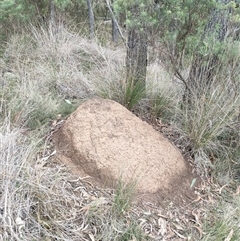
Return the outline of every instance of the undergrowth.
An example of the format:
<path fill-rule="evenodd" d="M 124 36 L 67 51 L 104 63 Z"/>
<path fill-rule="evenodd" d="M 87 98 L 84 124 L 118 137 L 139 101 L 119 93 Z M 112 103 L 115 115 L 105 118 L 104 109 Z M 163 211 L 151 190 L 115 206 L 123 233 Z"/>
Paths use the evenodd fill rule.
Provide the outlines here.
<path fill-rule="evenodd" d="M 113 240 L 123 241 L 135 238 L 138 240 L 146 240 L 146 236 L 142 230 L 138 227 L 138 221 L 133 219 L 129 219 L 128 215 L 119 212 L 115 213 L 112 209 L 130 211 L 131 203 L 126 195 L 126 191 L 121 187 L 117 188 L 115 201 L 104 189 L 95 190 L 79 177 L 75 177 L 64 167 L 60 165 L 51 166 L 51 153 L 47 156 L 35 155 L 39 149 L 37 140 L 30 139 L 19 129 L 11 128 L 9 117 L 3 124 L 0 130 L 0 195 L 0 240 L 87 240 L 91 239 L 108 241 Z M 121 205 L 116 200 L 121 200 Z"/>
<path fill-rule="evenodd" d="M 50 159 L 54 156 L 45 141 L 44 137 L 52 122 L 65 117 L 72 113 L 83 100 L 95 96 L 97 90 L 95 89 L 96 83 L 103 79 L 112 78 L 113 74 L 118 75 L 118 66 L 122 60 L 117 51 L 102 47 L 96 42 L 92 43 L 74 32 L 61 27 L 54 33 L 44 28 L 37 29 L 29 26 L 28 33 L 21 35 L 13 35 L 9 40 L 1 61 L 0 118 L 1 127 L 0 134 L 0 240 L 117 240 L 122 241 L 131 239 L 146 240 L 146 236 L 139 226 L 139 221 L 127 217 L 131 208 L 131 202 L 126 196 L 126 192 L 121 188 L 117 189 L 116 194 L 117 199 L 113 200 L 104 189 L 97 192 L 90 186 L 86 189 L 88 185 L 79 178 L 74 179 L 71 173 L 64 167 L 60 165 L 52 165 Z M 120 212 L 113 214 L 115 210 L 125 210 L 124 214 Z M 121 206 L 116 200 L 121 199 Z"/>
<path fill-rule="evenodd" d="M 166 67 L 151 63 L 148 67 L 146 86 L 132 84 L 124 80 L 124 64 L 125 56 L 123 48 L 114 49 L 103 47 L 96 41 L 90 41 L 77 33 L 76 29 L 68 29 L 61 26 L 54 32 L 43 27 L 38 29 L 31 25 L 26 33 L 12 35 L 5 47 L 1 60 L 0 91 L 0 233 L 0 240 L 115 240 L 124 241 L 149 239 L 140 224 L 146 221 L 132 213 L 134 190 L 134 186 L 126 186 L 120 181 L 113 195 L 103 189 L 96 192 L 80 178 L 73 179 L 64 166 L 51 164 L 51 154 L 43 157 L 39 147 L 46 141 L 38 133 L 42 127 L 50 126 L 52 122 L 59 118 L 65 118 L 74 111 L 83 100 L 97 96 L 115 100 L 131 110 L 137 110 L 153 119 L 170 124 L 177 129 L 180 139 L 187 140 L 189 153 L 192 157 L 200 176 L 210 177 L 219 185 L 237 186 L 240 182 L 240 139 L 239 109 L 240 103 L 239 80 L 239 68 L 231 69 L 231 64 L 226 65 L 226 69 L 219 69 L 211 86 L 206 88 L 201 98 L 193 95 L 190 106 L 182 100 L 184 86 Z M 240 236 L 239 229 L 239 194 L 231 195 L 221 192 L 214 206 L 206 205 L 202 219 L 202 240 L 238 240 Z M 155 236 L 162 237 L 160 233 L 165 231 L 159 231 Z M 240 55 L 236 55 L 233 62 L 237 63 L 236 59 Z M 135 108 L 138 104 L 142 108 Z"/>
<path fill-rule="evenodd" d="M 201 240 L 204 241 L 227 240 L 235 241 L 239 240 L 240 234 L 239 228 L 240 226 L 240 221 L 239 219 L 240 211 L 239 207 L 240 203 L 239 197 L 234 196 L 232 197 L 231 198 L 231 204 L 224 200 L 220 202 L 217 206 L 215 204 L 214 206 L 210 205 L 211 210 L 206 216 L 206 220 L 204 224 L 204 230 L 205 234 Z"/>

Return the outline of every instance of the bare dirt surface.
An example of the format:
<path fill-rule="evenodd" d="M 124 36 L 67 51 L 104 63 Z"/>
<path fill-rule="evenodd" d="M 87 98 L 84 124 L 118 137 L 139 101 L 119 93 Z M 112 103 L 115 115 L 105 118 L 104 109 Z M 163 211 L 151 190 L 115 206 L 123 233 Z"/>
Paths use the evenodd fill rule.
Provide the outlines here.
<path fill-rule="evenodd" d="M 71 171 L 80 176 L 84 176 L 88 175 L 91 183 L 104 186 L 113 187 L 116 181 L 120 177 L 126 182 L 130 182 L 137 179 L 138 202 L 143 204 L 149 202 L 162 206 L 166 204 L 173 203 L 180 205 L 185 205 L 193 200 L 195 197 L 191 184 L 197 177 L 192 174 L 192 169 L 182 156 L 178 150 L 161 134 L 152 128 L 152 126 L 141 120 L 122 106 L 114 101 L 99 99 L 94 99 L 85 102 L 73 113 L 54 135 L 53 139 L 57 153 L 56 158 L 62 163 L 70 167 Z"/>

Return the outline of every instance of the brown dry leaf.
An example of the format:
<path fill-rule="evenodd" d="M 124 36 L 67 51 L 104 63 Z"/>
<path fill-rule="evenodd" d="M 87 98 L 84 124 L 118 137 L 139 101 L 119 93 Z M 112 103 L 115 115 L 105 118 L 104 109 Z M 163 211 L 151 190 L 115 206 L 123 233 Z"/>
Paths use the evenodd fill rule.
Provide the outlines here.
<path fill-rule="evenodd" d="M 55 125 L 56 127 L 57 121 L 57 120 L 54 120 L 52 123 L 53 128 Z"/>
<path fill-rule="evenodd" d="M 202 199 L 200 195 L 198 195 L 198 197 L 192 201 L 193 203 L 198 202 Z"/>
<path fill-rule="evenodd" d="M 209 195 L 208 196 L 209 203 L 215 203 L 214 199 Z"/>
<path fill-rule="evenodd" d="M 197 229 L 200 235 L 199 239 L 200 238 L 201 240 L 203 232 L 202 229 L 196 226 L 193 226 L 193 228 Z"/>
<path fill-rule="evenodd" d="M 159 212 L 157 215 L 162 218 L 166 220 L 169 218 L 165 215 L 163 215 Z"/>
<path fill-rule="evenodd" d="M 144 223 L 145 224 L 147 221 L 148 220 L 141 218 L 137 220 L 141 221 L 139 225 L 141 226 L 139 227 L 142 227 Z"/>
<path fill-rule="evenodd" d="M 223 240 L 226 241 L 231 241 L 231 239 L 233 235 L 234 232 L 232 228 L 226 239 Z"/>
<path fill-rule="evenodd" d="M 195 222 L 201 226 L 200 217 L 200 210 L 195 209 L 192 211 L 192 215 L 194 216 L 195 219 Z"/>
<path fill-rule="evenodd" d="M 240 186 L 238 186 L 235 193 L 234 192 L 233 196 L 236 196 L 240 194 Z"/>
<path fill-rule="evenodd" d="M 222 190 L 227 186 L 229 185 L 227 184 L 223 185 L 219 190 L 219 194 L 221 194 Z"/>
<path fill-rule="evenodd" d="M 184 229 L 184 228 L 177 224 L 173 223 L 171 224 L 174 225 L 176 229 L 183 231 Z"/>
<path fill-rule="evenodd" d="M 90 195 L 86 190 L 82 189 L 81 191 L 82 195 L 83 198 L 88 199 L 89 199 Z M 79 187 L 75 189 L 73 190 L 75 191 L 79 189 Z"/>
<path fill-rule="evenodd" d="M 85 211 L 89 211 L 90 209 L 94 207 L 98 207 L 99 205 L 103 205 L 108 203 L 107 199 L 104 197 L 99 197 L 101 198 L 96 198 L 96 199 L 92 201 L 81 209 L 81 210 Z"/>
<path fill-rule="evenodd" d="M 47 161 L 42 158 L 43 159 L 38 159 L 35 164 L 35 170 L 37 171 L 41 169 L 46 165 Z"/>
<path fill-rule="evenodd" d="M 93 234 L 90 233 L 88 234 L 91 240 L 91 241 L 95 241 L 95 239 L 93 235 Z"/>
<path fill-rule="evenodd" d="M 165 219 L 161 218 L 159 218 L 158 221 L 158 225 L 160 228 L 160 233 L 163 237 L 167 231 L 167 223 Z"/>
<path fill-rule="evenodd" d="M 184 240 L 188 240 L 186 239 L 188 238 L 183 235 L 177 232 L 176 230 L 172 229 L 173 232 L 179 237 Z"/>

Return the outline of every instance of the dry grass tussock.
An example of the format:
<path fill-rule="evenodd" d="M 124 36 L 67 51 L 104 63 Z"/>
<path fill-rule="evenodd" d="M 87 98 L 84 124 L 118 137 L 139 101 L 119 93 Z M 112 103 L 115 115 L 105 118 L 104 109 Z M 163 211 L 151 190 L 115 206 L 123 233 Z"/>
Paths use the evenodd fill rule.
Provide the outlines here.
<path fill-rule="evenodd" d="M 108 48 L 101 47 L 96 41 L 89 41 L 88 39 L 81 36 L 73 31 L 68 30 L 63 27 L 59 27 L 57 31 L 53 34 L 53 32 L 42 29 L 39 32 L 39 29 L 31 28 L 35 40 L 39 46 L 38 51 L 39 58 L 43 58 L 44 61 L 47 61 L 50 66 L 54 66 L 57 70 L 57 76 L 55 76 L 57 88 L 67 96 L 79 98 L 85 98 L 95 93 L 94 85 L 104 80 L 102 79 L 111 79 L 114 73 L 117 77 L 119 73 L 118 71 L 123 62 L 124 51 L 121 49 L 115 50 Z"/>
<path fill-rule="evenodd" d="M 204 156 L 211 156 L 221 157 L 224 153 L 231 152 L 233 148 L 239 148 L 238 139 L 239 141 L 239 122 L 238 118 L 239 116 L 240 96 L 238 92 L 236 96 L 232 95 L 229 90 L 231 83 L 224 80 L 220 83 L 217 79 L 213 86 L 205 91 L 205 95 L 200 99 L 198 98 L 192 99 L 192 108 L 185 107 L 183 110 L 180 110 L 180 115 L 182 120 L 181 125 L 181 130 L 189 139 L 191 143 L 192 152 L 199 158 L 203 160 L 202 163 L 204 163 Z M 206 160 L 210 165 L 210 160 Z"/>
<path fill-rule="evenodd" d="M 3 73 L 0 78 L 1 84 L 2 99 L 1 106 L 6 110 L 11 109 L 13 119 L 16 119 L 17 124 L 27 124 L 28 120 L 39 119 L 38 123 L 30 123 L 30 127 L 33 128 L 47 122 L 59 113 L 67 114 L 75 108 L 71 103 L 72 100 L 89 98 L 95 95 L 97 91 L 96 86 L 108 80 L 113 78 L 115 81 L 121 77 L 120 70 L 123 65 L 123 51 L 102 47 L 95 42 L 91 42 L 73 31 L 68 30 L 61 26 L 54 32 L 46 28 L 37 29 L 33 27 L 29 28 L 28 32 L 21 35 L 13 35 L 10 39 L 4 52 L 2 65 Z M 65 102 L 66 99 L 71 101 Z"/>
<path fill-rule="evenodd" d="M 189 141 L 189 148 L 192 154 L 195 158 L 195 162 L 200 168 L 200 172 L 204 173 L 208 173 L 208 168 L 214 168 L 216 162 L 220 162 L 224 163 L 225 160 L 230 163 L 232 158 L 239 166 L 240 136 L 240 90 L 240 82 L 239 59 L 240 61 L 239 43 L 232 43 L 226 44 L 224 52 L 221 57 L 221 61 L 217 62 L 217 66 L 212 67 L 215 71 L 215 73 L 211 80 L 206 80 L 206 73 L 199 72 L 199 79 L 194 80 L 196 84 L 197 91 L 191 95 L 190 103 L 182 102 L 182 104 L 175 109 L 178 116 L 175 121 L 175 122 L 183 136 Z M 211 65 L 211 63 L 209 59 L 209 63 L 205 63 Z"/>
<path fill-rule="evenodd" d="M 147 73 L 146 86 L 146 100 L 147 106 L 151 116 L 156 119 L 160 120 L 164 122 L 172 123 L 175 118 L 175 107 L 179 105 L 179 101 L 181 101 L 182 86 L 171 73 L 168 72 L 163 66 L 156 63 L 151 63 L 148 67 Z"/>
<path fill-rule="evenodd" d="M 235 241 L 239 240 L 240 234 L 240 222 L 239 218 L 240 212 L 240 201 L 239 196 L 232 196 L 230 200 L 221 200 L 220 202 L 217 206 L 213 205 L 209 206 L 209 210 L 206 216 L 206 221 L 204 224 L 205 234 L 202 239 L 202 241 L 209 241 L 222 240 L 226 241 L 230 240 L 231 241 Z M 231 203 L 228 202 L 231 200 Z"/>

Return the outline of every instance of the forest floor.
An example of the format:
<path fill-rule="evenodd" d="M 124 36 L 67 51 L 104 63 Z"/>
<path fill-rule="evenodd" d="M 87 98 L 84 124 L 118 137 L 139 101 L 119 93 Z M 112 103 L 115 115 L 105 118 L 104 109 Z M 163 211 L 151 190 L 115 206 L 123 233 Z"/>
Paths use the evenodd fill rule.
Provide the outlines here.
<path fill-rule="evenodd" d="M 235 118 L 238 111 L 240 96 L 238 91 L 234 96 L 229 94 L 227 78 L 217 83 L 221 87 L 213 89 L 210 95 L 196 103 L 191 110 L 182 108 L 182 97 L 183 85 L 177 81 L 170 70 L 157 60 L 149 63 L 147 77 L 147 92 L 145 97 L 138 100 L 140 104 L 132 111 L 139 117 L 150 124 L 180 150 L 188 162 L 194 175 L 200 178 L 198 182 L 194 179 L 189 187 L 195 194 L 177 202 L 172 202 L 171 197 L 159 204 L 147 200 L 136 201 L 134 185 L 123 184 L 120 179 L 117 188 L 107 188 L 93 181 L 89 176 L 72 174 L 69 167 L 59 162 L 51 137 L 56 128 L 85 100 L 97 96 L 114 100 L 122 104 L 129 100 L 129 93 L 123 84 L 125 52 L 123 46 L 118 47 L 89 40 L 78 33 L 61 26 L 56 35 L 43 28 L 35 28 L 31 26 L 23 34 L 13 34 L 5 45 L 0 61 L 0 231 L 0 240 L 21 240 L 104 241 L 179 240 L 224 241 L 240 241 L 240 191 L 239 158 L 240 154 L 238 125 Z M 193 153 L 192 149 L 194 145 L 198 150 Z M 133 90 L 132 96 L 136 96 Z M 176 183 L 176 189 L 180 184 Z"/>

